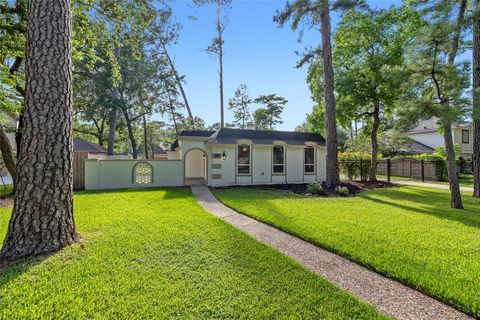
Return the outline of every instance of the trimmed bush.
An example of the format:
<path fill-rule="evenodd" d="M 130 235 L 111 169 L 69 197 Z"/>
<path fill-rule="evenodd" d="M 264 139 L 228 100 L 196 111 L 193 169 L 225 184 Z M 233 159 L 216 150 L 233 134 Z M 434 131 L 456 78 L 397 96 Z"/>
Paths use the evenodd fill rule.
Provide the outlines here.
<path fill-rule="evenodd" d="M 347 187 L 337 186 L 335 189 L 335 193 L 336 193 L 341 196 L 347 196 L 349 193 L 349 189 Z"/>
<path fill-rule="evenodd" d="M 308 184 L 306 189 L 308 193 L 321 195 L 325 194 L 325 191 L 322 185 L 318 182 L 313 182 Z"/>

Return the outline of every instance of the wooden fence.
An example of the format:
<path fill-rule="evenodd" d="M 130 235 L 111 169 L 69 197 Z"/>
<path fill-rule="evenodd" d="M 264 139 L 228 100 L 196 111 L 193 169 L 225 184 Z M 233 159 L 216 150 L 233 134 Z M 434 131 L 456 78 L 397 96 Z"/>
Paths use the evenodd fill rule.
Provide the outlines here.
<path fill-rule="evenodd" d="M 377 169 L 377 173 L 381 175 L 387 175 L 390 173 L 390 176 L 406 177 L 411 179 L 426 180 L 434 181 L 438 179 L 437 172 L 437 161 L 417 160 L 415 159 L 406 158 L 400 159 L 390 160 L 390 172 L 388 170 L 388 159 L 378 160 Z"/>
<path fill-rule="evenodd" d="M 84 152 L 74 152 L 73 171 L 73 178 L 74 190 L 84 190 L 85 188 L 85 160 L 88 156 L 88 153 Z"/>

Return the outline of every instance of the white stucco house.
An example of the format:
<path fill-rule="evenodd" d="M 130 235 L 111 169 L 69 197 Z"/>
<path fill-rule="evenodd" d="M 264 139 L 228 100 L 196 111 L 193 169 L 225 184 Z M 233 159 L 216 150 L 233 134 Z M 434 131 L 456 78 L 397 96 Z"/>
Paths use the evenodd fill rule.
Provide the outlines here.
<path fill-rule="evenodd" d="M 438 146 L 444 147 L 445 145 L 443 135 L 438 131 L 437 124 L 438 119 L 432 117 L 431 119 L 420 121 L 416 127 L 406 133 L 407 136 L 420 143 L 434 149 Z M 473 123 L 454 123 L 452 126 L 452 136 L 454 144 L 458 145 L 459 151 L 459 156 L 465 159 L 471 159 L 473 154 Z"/>
<path fill-rule="evenodd" d="M 295 183 L 306 183 L 316 181 L 324 181 L 326 176 L 326 154 L 325 141 L 321 135 L 313 133 L 249 130 L 223 128 L 215 132 L 207 131 L 183 131 L 167 153 L 169 159 L 159 160 L 116 160 L 86 159 L 85 189 L 133 188 L 138 187 L 199 185 L 220 186 Z"/>

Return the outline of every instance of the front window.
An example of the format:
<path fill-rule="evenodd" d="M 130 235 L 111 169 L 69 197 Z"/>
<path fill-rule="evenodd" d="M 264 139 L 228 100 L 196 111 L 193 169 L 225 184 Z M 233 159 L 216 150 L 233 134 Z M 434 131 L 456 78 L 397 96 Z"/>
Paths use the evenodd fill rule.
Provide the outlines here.
<path fill-rule="evenodd" d="M 469 142 L 469 130 L 462 130 L 462 143 L 468 144 Z"/>
<path fill-rule="evenodd" d="M 237 168 L 237 174 L 242 175 L 249 175 L 250 173 L 250 146 L 246 145 L 242 145 L 238 147 Z"/>
<path fill-rule="evenodd" d="M 272 158 L 273 172 L 275 174 L 282 174 L 285 172 L 284 169 L 284 147 L 282 146 L 274 146 L 273 149 L 273 160 Z"/>
<path fill-rule="evenodd" d="M 304 173 L 315 173 L 315 149 L 312 147 L 306 147 L 304 150 Z"/>

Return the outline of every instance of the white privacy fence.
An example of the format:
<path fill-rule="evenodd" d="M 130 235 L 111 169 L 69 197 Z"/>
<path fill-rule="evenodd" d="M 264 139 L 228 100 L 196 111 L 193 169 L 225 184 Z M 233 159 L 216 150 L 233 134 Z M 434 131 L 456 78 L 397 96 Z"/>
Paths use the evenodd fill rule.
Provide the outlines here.
<path fill-rule="evenodd" d="M 121 160 L 85 159 L 85 190 L 92 190 L 126 188 L 152 187 L 157 186 L 182 186 L 184 182 L 183 170 L 183 161 L 179 160 Z"/>

